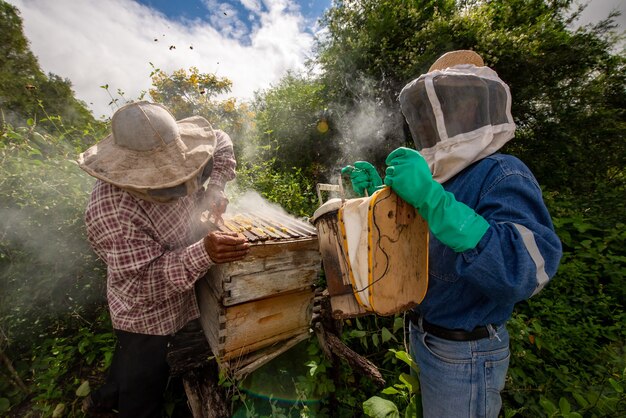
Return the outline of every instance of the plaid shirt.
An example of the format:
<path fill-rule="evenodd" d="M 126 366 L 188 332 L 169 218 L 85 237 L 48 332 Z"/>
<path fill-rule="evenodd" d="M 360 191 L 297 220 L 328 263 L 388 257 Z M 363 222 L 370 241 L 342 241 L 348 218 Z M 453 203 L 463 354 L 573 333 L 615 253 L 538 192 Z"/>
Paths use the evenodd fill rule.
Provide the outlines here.
<path fill-rule="evenodd" d="M 194 290 L 194 282 L 204 275 L 213 263 L 206 252 L 198 230 L 195 226 L 204 208 L 200 207 L 204 190 L 179 199 L 172 203 L 154 203 L 140 199 L 113 185 L 97 180 L 91 195 L 85 215 L 88 238 L 95 252 L 107 264 L 107 297 L 113 328 L 136 333 L 155 335 L 166 335 L 175 333 L 189 321 L 200 316 Z M 235 177 L 235 162 L 230 138 L 224 132 L 216 131 L 218 140 L 217 147 L 213 157 L 213 170 L 209 183 L 222 187 Z"/>

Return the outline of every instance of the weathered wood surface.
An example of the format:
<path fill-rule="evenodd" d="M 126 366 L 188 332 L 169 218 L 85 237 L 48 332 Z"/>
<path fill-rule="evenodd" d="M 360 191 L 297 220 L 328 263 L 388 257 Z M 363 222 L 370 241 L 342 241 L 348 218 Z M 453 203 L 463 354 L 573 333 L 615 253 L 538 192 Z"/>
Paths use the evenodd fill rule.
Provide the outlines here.
<path fill-rule="evenodd" d="M 195 320 L 189 323 L 173 337 L 168 350 L 167 360 L 170 367 L 170 375 L 181 378 L 188 401 L 188 405 L 194 418 L 225 418 L 231 416 L 229 395 L 224 389 L 218 385 L 219 375 L 217 364 L 202 330 L 199 321 Z"/>
<path fill-rule="evenodd" d="M 232 306 L 227 308 L 225 313 L 226 327 L 220 330 L 220 343 L 221 358 L 226 359 L 240 356 L 302 333 L 307 333 L 311 317 L 314 292 L 312 288 L 284 294 L 273 297 Z"/>
<path fill-rule="evenodd" d="M 320 265 L 317 260 L 313 265 L 310 263 L 302 263 L 293 261 L 293 268 L 287 268 L 272 270 L 268 270 L 263 273 L 244 274 L 231 278 L 231 282 L 224 283 L 225 293 L 222 304 L 225 306 L 233 306 L 238 304 L 265 298 L 270 298 L 274 295 L 278 295 L 285 292 L 310 288 L 319 275 Z"/>
<path fill-rule="evenodd" d="M 196 293 L 200 310 L 200 319 L 201 327 L 212 351 L 218 357 L 222 352 L 220 338 L 220 330 L 224 327 L 226 322 L 225 315 L 225 308 L 219 302 L 218 297 L 215 293 L 215 290 L 206 280 L 202 279 L 196 283 Z"/>
<path fill-rule="evenodd" d="M 200 304 L 201 315 L 200 320 L 207 340 L 215 356 L 222 362 L 234 361 L 249 353 L 308 332 L 311 317 L 314 292 L 312 287 L 288 293 L 283 293 L 273 297 L 225 307 L 220 304 L 214 289 L 205 282 L 199 282 L 196 289 Z"/>
<path fill-rule="evenodd" d="M 371 307 L 378 315 L 391 315 L 407 310 L 423 300 L 426 293 L 428 282 L 428 243 L 429 229 L 427 224 L 414 208 L 397 196 L 389 187 L 378 192 L 372 199 L 375 199 L 372 210 L 373 224 L 371 229 L 372 255 L 373 261 L 370 294 L 370 301 Z"/>
<path fill-rule="evenodd" d="M 252 245 L 249 255 L 242 261 L 213 266 L 195 287 L 201 314 L 200 322 L 213 353 L 225 368 L 233 368 L 232 364 L 246 360 L 247 354 L 308 333 L 313 303 L 313 286 L 321 270 L 321 257 L 318 250 L 317 236 L 310 236 L 296 240 L 268 241 Z"/>
<path fill-rule="evenodd" d="M 365 375 L 377 385 L 383 387 L 385 382 L 378 368 L 371 362 L 345 345 L 338 336 L 342 334 L 343 321 L 335 319 L 331 313 L 331 304 L 327 289 L 322 291 L 318 290 L 316 293 L 312 327 L 318 339 L 319 344 L 326 357 L 330 359 L 333 365 L 335 378 L 339 378 L 337 371 L 339 367 L 337 359 L 339 358 L 347 362 L 350 367 L 354 370 Z"/>
<path fill-rule="evenodd" d="M 202 280 L 206 280 L 213 289 L 221 304 L 225 306 L 230 306 L 254 300 L 266 298 L 282 293 L 311 287 L 317 278 L 321 265 L 321 259 L 318 249 L 317 237 L 298 240 L 269 241 L 251 246 L 249 255 L 244 259 L 236 262 L 215 266 L 210 269 Z"/>
<path fill-rule="evenodd" d="M 344 319 L 362 315 L 368 312 L 358 303 L 354 295 L 352 285 L 349 279 L 349 270 L 347 261 L 345 257 L 346 252 L 343 250 L 340 238 L 337 221 L 337 212 L 335 211 L 324 215 L 315 221 L 318 232 L 319 249 L 323 262 L 323 267 L 330 297 L 330 301 L 332 309 L 332 316 L 337 319 Z"/>
<path fill-rule="evenodd" d="M 324 352 L 328 351 L 335 355 L 336 355 L 348 363 L 352 369 L 357 371 L 365 375 L 379 387 L 384 387 L 385 381 L 375 364 L 370 361 L 366 358 L 360 355 L 345 345 L 335 334 L 325 331 L 322 325 L 318 323 L 314 328 L 320 342 L 328 347 Z"/>
<path fill-rule="evenodd" d="M 232 416 L 230 408 L 230 398 L 223 387 L 218 384 L 219 383 L 217 368 L 204 367 L 191 370 L 183 377 L 183 384 L 188 400 L 188 404 L 194 418 L 227 418 Z"/>
<path fill-rule="evenodd" d="M 204 367 L 210 364 L 212 356 L 211 350 L 207 340 L 202 330 L 201 323 L 197 320 L 189 322 L 184 328 L 177 332 L 170 343 L 168 351 L 167 360 L 170 367 L 170 374 L 173 376 L 182 376 L 187 372 L 196 368 Z"/>
<path fill-rule="evenodd" d="M 174 337 L 168 355 L 168 360 L 172 375 L 182 377 L 189 406 L 194 418 L 223 418 L 231 416 L 230 406 L 232 394 L 218 384 L 219 380 L 218 364 L 211 351 L 199 321 L 194 321 L 189 324 Z M 330 313 L 330 302 L 327 291 L 318 290 L 316 294 L 313 321 L 313 327 L 323 350 L 328 357 L 332 358 L 333 367 L 339 367 L 337 359 L 341 359 L 357 372 L 367 376 L 379 387 L 383 387 L 385 383 L 380 372 L 374 364 L 345 345 L 337 336 L 341 334 L 342 321 L 333 319 Z M 233 358 L 227 364 L 230 368 L 225 371 L 234 382 L 240 381 L 259 367 L 283 353 L 311 335 L 307 332 L 238 358 Z"/>
<path fill-rule="evenodd" d="M 299 343 L 309 338 L 310 334 L 307 332 L 295 335 L 294 337 L 280 342 L 275 346 L 271 346 L 250 354 L 243 359 L 241 359 L 241 364 L 236 367 L 232 372 L 232 376 L 234 380 L 239 381 L 243 380 L 246 376 L 265 364 L 292 348 Z M 231 361 L 232 365 L 235 362 Z"/>
<path fill-rule="evenodd" d="M 367 227 L 369 246 L 359 253 L 361 263 L 371 260 L 367 270 L 360 263 L 361 271 L 367 271 L 367 277 L 362 277 L 364 283 L 351 284 L 351 269 L 358 266 L 351 266 L 347 256 L 348 252 L 339 225 L 341 215 L 336 212 L 329 212 L 316 220 L 319 245 L 331 300 L 333 318 L 343 319 L 362 315 L 372 311 L 380 315 L 390 315 L 405 311 L 421 301 L 425 297 L 428 281 L 428 226 L 415 209 L 402 200 L 387 187 L 373 195 L 368 205 L 367 220 L 363 218 L 363 228 Z M 355 291 L 364 297 L 368 308 L 363 307 L 354 296 Z"/>
<path fill-rule="evenodd" d="M 365 315 L 369 313 L 358 303 L 353 293 L 348 294 L 336 295 L 331 298 L 332 314 L 335 319 L 344 319 L 357 317 Z"/>
<path fill-rule="evenodd" d="M 196 289 L 201 310 L 201 319 L 177 335 L 168 358 L 172 374 L 182 377 L 193 418 L 217 418 L 230 416 L 230 394 L 218 385 L 219 371 L 224 372 L 235 381 L 242 380 L 247 375 L 309 337 L 313 307 L 313 285 L 322 266 L 317 237 L 310 237 L 311 230 L 299 230 L 299 225 L 288 225 L 294 233 L 306 238 L 289 241 L 255 243 L 251 248 L 250 256 L 240 262 L 214 266 L 206 277 L 198 281 Z M 379 384 L 382 378 L 373 364 L 344 345 L 334 333 L 340 334 L 341 323 L 326 315 L 324 320 L 316 322 L 316 334 L 324 343 L 322 348 L 335 360 L 341 358 Z M 356 304 L 351 290 L 343 295 L 353 299 L 346 304 Z M 330 332 L 325 332 L 320 323 L 329 323 Z M 324 297 L 325 306 L 330 306 L 329 297 Z M 349 311 L 359 310 L 359 305 L 354 305 Z"/>

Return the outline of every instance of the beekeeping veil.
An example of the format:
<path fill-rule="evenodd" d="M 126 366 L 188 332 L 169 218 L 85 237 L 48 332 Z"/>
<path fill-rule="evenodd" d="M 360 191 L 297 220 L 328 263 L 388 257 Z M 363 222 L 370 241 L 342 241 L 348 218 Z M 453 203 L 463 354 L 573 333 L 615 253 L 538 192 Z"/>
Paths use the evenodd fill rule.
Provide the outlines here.
<path fill-rule="evenodd" d="M 434 179 L 441 183 L 449 179 L 471 164 L 497 151 L 514 136 L 515 127 L 511 114 L 511 95 L 508 87 L 493 70 L 485 66 L 481 57 L 473 51 L 462 50 L 446 53 L 433 64 L 427 73 L 408 83 L 400 93 L 399 101 L 416 146 L 428 163 Z"/>

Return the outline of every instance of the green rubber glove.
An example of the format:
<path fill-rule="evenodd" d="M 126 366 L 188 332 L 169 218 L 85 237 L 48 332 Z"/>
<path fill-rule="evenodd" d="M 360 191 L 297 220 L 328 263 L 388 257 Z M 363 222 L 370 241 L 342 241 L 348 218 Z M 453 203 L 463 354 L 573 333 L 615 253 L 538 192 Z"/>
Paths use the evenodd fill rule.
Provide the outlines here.
<path fill-rule="evenodd" d="M 471 208 L 455 199 L 454 195 L 444 190 L 443 186 L 434 180 L 426 162 L 420 153 L 412 149 L 401 147 L 390 153 L 386 160 L 388 167 L 386 171 L 385 184 L 389 186 L 405 201 L 415 207 L 429 225 L 430 229 L 437 239 L 457 252 L 462 252 L 475 247 L 489 228 L 488 222 Z"/>
<path fill-rule="evenodd" d="M 382 180 L 380 176 L 373 165 L 368 162 L 362 161 L 356 161 L 353 166 L 346 166 L 341 170 L 342 174 L 349 174 L 354 192 L 360 196 L 364 196 L 367 190 L 368 195 L 372 195 L 378 187 L 382 185 Z"/>

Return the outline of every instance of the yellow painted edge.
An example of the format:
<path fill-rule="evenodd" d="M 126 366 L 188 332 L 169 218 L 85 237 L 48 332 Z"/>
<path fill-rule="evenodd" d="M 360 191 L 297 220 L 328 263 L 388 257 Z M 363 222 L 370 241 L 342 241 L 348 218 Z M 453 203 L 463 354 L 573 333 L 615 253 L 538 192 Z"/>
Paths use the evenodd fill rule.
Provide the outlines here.
<path fill-rule="evenodd" d="M 374 203 L 376 202 L 378 193 L 375 193 L 370 200 L 368 206 L 367 220 L 368 238 L 367 256 L 368 264 L 368 278 L 367 282 L 369 287 L 368 297 L 370 306 L 372 310 L 375 310 L 374 306 L 373 295 L 373 273 L 372 275 L 373 268 L 372 261 L 373 263 L 372 248 L 372 233 L 373 215 L 373 211 Z"/>
<path fill-rule="evenodd" d="M 390 195 L 390 186 L 385 186 L 384 188 L 380 189 L 373 194 L 368 206 L 368 214 L 367 218 L 368 226 L 368 267 L 368 284 L 370 287 L 369 295 L 370 309 L 375 312 L 373 293 L 374 288 L 373 283 L 373 248 L 374 250 L 372 238 L 373 212 L 374 206 L 386 190 L 387 193 L 385 197 Z"/>

